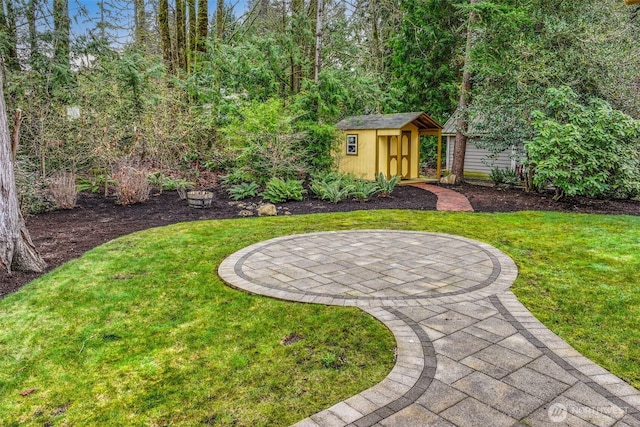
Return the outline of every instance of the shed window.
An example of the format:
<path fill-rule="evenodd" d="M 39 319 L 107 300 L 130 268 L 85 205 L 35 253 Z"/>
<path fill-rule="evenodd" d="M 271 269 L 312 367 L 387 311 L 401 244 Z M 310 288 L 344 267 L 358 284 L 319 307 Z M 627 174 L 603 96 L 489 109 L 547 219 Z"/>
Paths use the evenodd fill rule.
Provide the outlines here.
<path fill-rule="evenodd" d="M 356 135 L 347 135 L 346 146 L 346 154 L 349 155 L 357 155 L 358 153 L 358 136 Z"/>

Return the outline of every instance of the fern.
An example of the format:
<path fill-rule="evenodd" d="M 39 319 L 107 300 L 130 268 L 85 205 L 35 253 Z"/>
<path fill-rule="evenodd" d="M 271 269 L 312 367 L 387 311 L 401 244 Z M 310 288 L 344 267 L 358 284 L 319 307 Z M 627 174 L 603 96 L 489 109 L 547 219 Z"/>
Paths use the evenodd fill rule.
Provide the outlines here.
<path fill-rule="evenodd" d="M 228 189 L 227 191 L 231 197 L 235 200 L 241 200 L 250 197 L 254 197 L 258 195 L 258 185 L 254 182 L 247 183 L 243 182 Z"/>
<path fill-rule="evenodd" d="M 261 195 L 265 199 L 273 203 L 279 203 L 290 200 L 294 200 L 298 201 L 302 200 L 306 191 L 302 185 L 302 181 L 298 180 L 289 180 L 285 181 L 279 178 L 274 177 L 267 182 L 265 189 Z"/>

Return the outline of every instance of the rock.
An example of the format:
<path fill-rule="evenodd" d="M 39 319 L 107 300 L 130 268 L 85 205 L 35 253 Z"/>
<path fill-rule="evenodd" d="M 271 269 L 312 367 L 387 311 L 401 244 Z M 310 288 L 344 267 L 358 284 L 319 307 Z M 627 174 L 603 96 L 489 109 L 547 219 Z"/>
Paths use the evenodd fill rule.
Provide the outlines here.
<path fill-rule="evenodd" d="M 440 179 L 440 183 L 445 184 L 455 184 L 456 176 L 455 174 L 450 174 Z"/>
<path fill-rule="evenodd" d="M 261 216 L 273 216 L 277 215 L 277 210 L 275 205 L 268 203 L 266 204 L 260 205 L 258 208 L 258 215 Z"/>
<path fill-rule="evenodd" d="M 245 209 L 238 212 L 238 216 L 243 217 L 249 217 L 254 215 L 254 213 L 250 210 Z"/>

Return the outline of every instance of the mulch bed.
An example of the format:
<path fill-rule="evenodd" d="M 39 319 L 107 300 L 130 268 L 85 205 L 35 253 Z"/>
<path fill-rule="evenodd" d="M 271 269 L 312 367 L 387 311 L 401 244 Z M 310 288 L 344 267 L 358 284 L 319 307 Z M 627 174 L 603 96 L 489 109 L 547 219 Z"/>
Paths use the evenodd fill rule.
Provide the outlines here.
<path fill-rule="evenodd" d="M 82 193 L 79 198 L 77 207 L 73 210 L 49 212 L 27 218 L 27 227 L 36 246 L 47 263 L 49 270 L 79 256 L 90 249 L 117 237 L 144 229 L 186 221 L 237 218 L 239 213 L 256 207 L 260 200 L 254 199 L 239 203 L 230 201 L 224 189 L 218 188 L 214 190 L 214 199 L 210 209 L 192 209 L 172 191 L 153 196 L 148 202 L 127 206 L 116 205 L 112 199 L 106 199 L 98 195 Z M 507 212 L 525 210 L 547 210 L 572 212 L 627 214 L 640 216 L 640 202 L 630 201 L 593 200 L 584 198 L 568 198 L 557 202 L 552 200 L 552 194 L 527 193 L 519 189 L 505 189 L 465 184 L 451 188 L 467 196 L 475 210 L 481 212 Z M 435 210 L 437 199 L 432 193 L 413 187 L 402 186 L 396 188 L 391 197 L 383 198 L 374 197 L 369 202 L 345 201 L 335 204 L 313 199 L 278 204 L 278 214 L 287 215 L 378 209 L 402 209 Z M 18 289 L 40 274 L 16 272 L 10 277 L 3 270 L 0 274 L 0 298 Z"/>

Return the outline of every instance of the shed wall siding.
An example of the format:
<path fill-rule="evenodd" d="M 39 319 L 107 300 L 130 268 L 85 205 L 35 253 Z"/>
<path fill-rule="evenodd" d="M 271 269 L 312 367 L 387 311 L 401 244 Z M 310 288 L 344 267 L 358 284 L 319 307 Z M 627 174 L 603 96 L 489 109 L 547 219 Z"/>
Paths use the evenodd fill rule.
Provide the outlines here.
<path fill-rule="evenodd" d="M 345 173 L 352 173 L 358 178 L 372 179 L 375 174 L 376 156 L 376 130 L 359 130 L 353 131 L 345 130 L 343 134 L 340 153 L 337 154 L 339 171 Z M 358 155 L 346 155 L 346 135 L 358 135 Z"/>
<path fill-rule="evenodd" d="M 476 147 L 473 143 L 468 141 L 465 157 L 465 164 L 464 168 L 465 172 L 480 173 L 489 175 L 492 168 L 497 167 L 501 169 L 514 169 L 511 154 L 512 150 L 508 149 L 500 153 L 497 158 L 492 162 L 488 160 L 492 154 L 487 150 Z M 455 136 L 447 136 L 447 141 L 446 146 L 447 150 L 446 161 L 446 169 L 451 171 L 453 160 L 455 140 Z M 488 165 L 482 161 L 485 160 Z"/>

